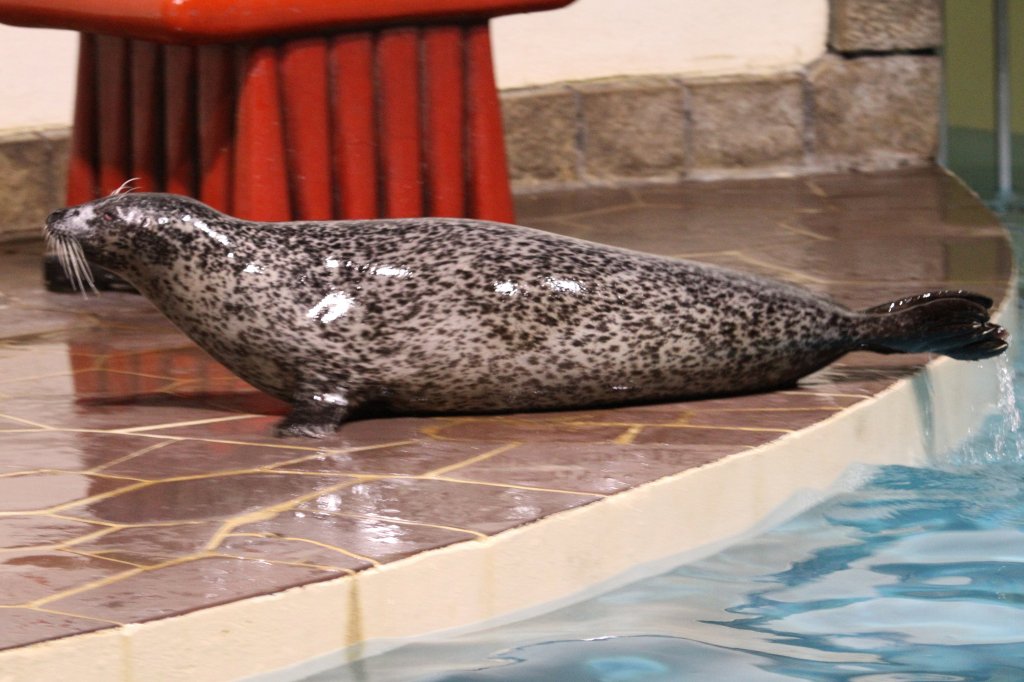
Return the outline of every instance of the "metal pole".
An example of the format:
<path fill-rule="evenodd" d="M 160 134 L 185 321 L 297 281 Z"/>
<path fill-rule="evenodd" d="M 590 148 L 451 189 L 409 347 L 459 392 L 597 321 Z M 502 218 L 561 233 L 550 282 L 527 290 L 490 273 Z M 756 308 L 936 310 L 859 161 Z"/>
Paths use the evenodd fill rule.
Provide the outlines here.
<path fill-rule="evenodd" d="M 1008 0 L 995 0 L 994 11 L 994 19 L 996 70 L 996 143 L 998 199 L 1002 201 L 1011 200 L 1013 192 L 1011 120 L 1010 46 L 1009 29 L 1009 13 Z"/>
<path fill-rule="evenodd" d="M 949 105 L 948 92 L 948 72 L 947 68 L 948 54 L 948 34 L 946 30 L 947 22 L 946 10 L 948 2 L 941 2 L 940 6 L 942 34 L 940 52 L 942 67 L 942 76 L 940 80 L 939 107 L 939 127 L 938 146 L 936 154 L 936 161 L 941 167 L 949 169 L 949 126 L 948 109 Z"/>

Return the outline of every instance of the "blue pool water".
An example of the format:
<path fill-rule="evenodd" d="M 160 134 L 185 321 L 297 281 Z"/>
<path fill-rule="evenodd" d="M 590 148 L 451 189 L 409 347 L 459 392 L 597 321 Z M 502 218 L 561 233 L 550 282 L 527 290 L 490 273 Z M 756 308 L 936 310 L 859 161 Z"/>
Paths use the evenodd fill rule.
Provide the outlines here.
<path fill-rule="evenodd" d="M 1024 482 L 1019 387 L 1024 386 L 1024 364 L 1019 353 L 1016 362 L 1002 361 L 1004 404 L 972 440 L 952 452 L 936 455 L 936 469 L 892 466 L 864 470 L 865 483 L 849 491 L 841 492 L 783 524 L 714 555 L 571 606 L 529 620 L 465 636 L 417 643 L 309 678 L 309 682 L 653 682 L 691 680 L 754 682 L 805 680 L 827 682 L 1024 681 Z"/>

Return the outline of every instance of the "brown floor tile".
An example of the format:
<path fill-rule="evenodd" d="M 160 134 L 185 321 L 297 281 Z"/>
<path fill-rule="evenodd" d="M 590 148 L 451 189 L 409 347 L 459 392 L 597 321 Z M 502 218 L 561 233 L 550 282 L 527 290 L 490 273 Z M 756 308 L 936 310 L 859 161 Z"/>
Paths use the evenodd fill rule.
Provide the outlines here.
<path fill-rule="evenodd" d="M 56 545 L 88 535 L 102 529 L 104 527 L 85 522 L 39 515 L 19 516 L 0 517 L 0 550 Z"/>
<path fill-rule="evenodd" d="M 801 273 L 806 276 L 829 282 L 869 281 L 874 282 L 943 281 L 949 276 L 949 270 L 944 260 L 947 250 L 944 243 L 922 239 L 911 243 L 895 239 L 838 242 L 830 241 L 808 241 L 794 249 L 791 244 L 777 242 L 766 244 L 758 250 L 758 257 L 776 267 Z M 893 266 L 893 254 L 902 254 L 909 251 L 908 257 L 901 257 L 898 268 Z"/>
<path fill-rule="evenodd" d="M 947 207 L 960 205 L 973 207 L 977 210 L 987 212 L 970 192 L 959 181 L 933 169 L 915 169 L 911 170 L 856 175 L 852 174 L 834 174 L 817 176 L 809 179 L 828 201 L 847 210 L 856 211 L 861 209 L 890 208 L 915 208 L 927 211 L 943 212 Z"/>
<path fill-rule="evenodd" d="M 82 432 L 37 430 L 32 432 L 0 434 L 0 474 L 41 470 L 86 471 L 101 467 L 132 454 L 162 444 L 154 439 L 131 435 Z"/>
<path fill-rule="evenodd" d="M 97 630 L 114 626 L 111 623 L 73 616 L 25 608 L 0 608 L 0 650 Z"/>
<path fill-rule="evenodd" d="M 0 553 L 0 605 L 25 605 L 48 596 L 120 574 L 130 568 L 124 564 L 100 558 L 82 556 L 63 551 L 34 550 L 8 551 Z"/>
<path fill-rule="evenodd" d="M 737 427 L 751 429 L 786 429 L 795 431 L 836 415 L 841 408 L 826 409 L 804 408 L 782 408 L 775 410 L 703 410 L 695 411 L 686 418 L 686 425 L 694 426 Z"/>
<path fill-rule="evenodd" d="M 436 439 L 475 442 L 480 440 L 506 442 L 520 441 L 596 443 L 613 441 L 625 431 L 623 426 L 582 423 L 578 421 L 579 413 L 572 412 L 552 413 L 547 413 L 457 418 L 441 422 L 429 432 Z"/>
<path fill-rule="evenodd" d="M 167 393 L 175 399 L 185 403 L 201 403 L 224 412 L 273 417 L 269 423 L 273 424 L 287 413 L 289 409 L 288 405 L 284 402 L 257 391 L 240 380 L 225 377 L 212 380 L 203 379 L 201 387 L 195 390 L 188 389 L 186 385 L 193 382 L 178 381 Z"/>
<path fill-rule="evenodd" d="M 719 411 L 728 409 L 738 411 L 793 409 L 837 408 L 846 407 L 861 401 L 863 398 L 858 396 L 824 395 L 798 387 L 792 390 L 770 392 L 693 401 L 681 404 L 688 414 L 699 413 L 705 410 Z"/>
<path fill-rule="evenodd" d="M 634 425 L 671 423 L 679 420 L 687 411 L 692 401 L 684 402 L 639 404 L 601 409 L 581 410 L 562 413 L 551 413 L 559 418 L 564 418 L 568 423 L 578 426 L 609 426 L 613 425 L 627 427 Z"/>
<path fill-rule="evenodd" d="M 635 437 L 633 442 L 637 444 L 656 444 L 669 445 L 681 443 L 690 445 L 711 446 L 733 446 L 739 449 L 761 445 L 780 437 L 791 431 L 784 429 L 770 429 L 766 428 L 748 429 L 741 427 L 731 427 L 713 428 L 697 426 L 693 427 L 645 427 Z"/>
<path fill-rule="evenodd" d="M 692 467 L 699 466 L 736 452 L 734 446 L 644 445 L 554 443 L 548 444 L 532 443 L 517 447 L 488 459 L 443 473 L 446 479 L 485 481 L 500 484 L 602 494 L 612 494 Z"/>
<path fill-rule="evenodd" d="M 188 402 L 168 396 L 143 400 L 141 404 L 126 402 L 113 403 L 79 400 L 65 396 L 49 398 L 10 398 L 0 401 L 0 415 L 19 419 L 53 428 L 107 430 L 140 429 L 156 432 L 153 427 L 170 424 L 226 418 L 232 416 L 222 411 L 203 406 L 195 402 Z"/>
<path fill-rule="evenodd" d="M 72 549 L 77 552 L 100 556 L 142 566 L 161 564 L 202 553 L 223 525 L 219 522 L 183 522 L 165 525 L 137 526 L 117 529 L 87 541 L 74 543 Z"/>
<path fill-rule="evenodd" d="M 347 572 L 353 572 L 373 566 L 372 562 L 303 539 L 272 537 L 261 537 L 233 534 L 225 538 L 215 551 L 220 555 L 246 559 L 269 560 L 298 565 L 304 565 Z"/>
<path fill-rule="evenodd" d="M 281 417 L 275 416 L 256 416 L 235 421 L 195 425 L 171 426 L 151 430 L 146 433 L 179 437 L 217 439 L 263 444 L 273 446 L 294 447 L 327 451 L 372 446 L 405 441 L 423 436 L 422 430 L 435 424 L 435 420 L 415 418 L 362 419 L 347 423 L 337 432 L 323 439 L 313 440 L 306 438 L 280 438 L 274 435 L 274 427 Z"/>
<path fill-rule="evenodd" d="M 625 189 L 603 188 L 594 188 L 573 192 L 560 192 L 529 194 L 516 197 L 515 204 L 517 220 L 520 224 L 532 226 L 535 219 L 542 219 L 575 215 L 581 213 L 590 213 L 636 203 L 632 191 Z"/>
<path fill-rule="evenodd" d="M 328 579 L 344 573 L 315 568 L 273 564 L 266 561 L 214 557 L 138 572 L 118 581 L 49 602 L 46 607 L 82 616 L 121 622 L 138 622 L 187 612 L 247 597 L 277 592 L 296 585 Z"/>
<path fill-rule="evenodd" d="M 426 433 L 437 424 L 437 419 L 404 417 L 387 419 L 365 419 L 353 421 L 346 424 L 333 436 L 322 441 L 329 448 L 340 448 L 361 447 L 423 438 Z"/>
<path fill-rule="evenodd" d="M 636 188 L 635 193 L 641 203 L 657 205 L 670 204 L 686 210 L 716 210 L 724 206 L 741 207 L 752 212 L 767 209 L 781 210 L 791 213 L 809 209 L 824 210 L 829 206 L 827 200 L 813 193 L 802 178 L 767 178 L 754 180 L 738 180 L 726 182 L 700 182 L 663 186 L 644 186 Z"/>
<path fill-rule="evenodd" d="M 936 211 L 925 211 L 914 207 L 891 208 L 870 208 L 862 206 L 852 210 L 835 210 L 798 214 L 796 225 L 832 241 L 903 238 L 905 244 L 913 239 L 999 237 L 1003 230 L 994 216 L 985 212 L 974 217 L 970 224 L 944 221 L 942 214 Z M 896 233 L 892 228 L 892 222 L 898 222 L 901 228 Z"/>
<path fill-rule="evenodd" d="M 527 523 L 549 514 L 584 505 L 600 498 L 593 496 L 426 479 L 385 479 L 361 483 L 324 495 L 297 506 L 300 511 L 323 512 L 342 510 L 347 514 L 365 515 L 383 519 L 437 525 L 488 534 L 492 534 Z"/>
<path fill-rule="evenodd" d="M 820 287 L 827 286 L 827 283 L 811 281 L 801 273 L 791 271 L 780 265 L 759 256 L 752 256 L 747 253 L 737 250 L 725 243 L 710 251 L 691 250 L 679 251 L 673 255 L 733 270 L 745 272 L 797 284 L 815 291 Z"/>
<path fill-rule="evenodd" d="M 157 441 L 155 446 L 150 438 L 150 450 L 113 464 L 103 469 L 104 473 L 146 479 L 201 475 L 255 470 L 288 462 L 307 453 L 294 450 L 237 443 L 220 443 L 195 440 Z"/>
<path fill-rule="evenodd" d="M 45 316 L 27 315 L 22 310 L 15 308 L 0 310 L 0 328 L 6 338 L 23 337 L 35 337 L 64 330 L 76 326 L 89 326 L 89 320 L 83 315 L 72 313 L 49 313 Z"/>
<path fill-rule="evenodd" d="M 319 477 L 310 475 L 279 473 L 244 473 L 228 476 L 218 476 L 151 483 L 86 505 L 68 508 L 65 513 L 72 517 L 116 523 L 152 523 L 216 519 L 242 515 L 311 495 L 320 490 L 344 484 L 347 479 L 340 477 Z"/>
<path fill-rule="evenodd" d="M 278 468 L 278 470 L 316 472 L 340 474 L 355 474 L 388 476 L 397 475 L 422 475 L 437 469 L 453 466 L 477 457 L 502 446 L 499 442 L 455 442 L 432 440 L 422 440 L 405 444 L 337 453 L 325 453 L 314 455 L 303 461 Z"/>
<path fill-rule="evenodd" d="M 300 510 L 283 512 L 270 519 L 240 526 L 235 529 L 236 533 L 266 534 L 279 540 L 304 541 L 305 552 L 319 544 L 334 555 L 341 551 L 379 563 L 385 563 L 447 545 L 477 538 L 476 534 L 459 530 L 365 516 L 352 516 L 347 513 L 354 510 L 342 509 L 319 512 Z M 344 563 L 346 569 L 364 567 L 370 563 L 355 557 L 354 563 Z M 236 542 L 232 537 L 225 542 Z M 330 508 L 321 504 L 320 508 Z"/>
<path fill-rule="evenodd" d="M 32 377 L 0 384 L 0 388 L 6 395 L 17 398 L 27 398 L 47 396 L 66 396 L 72 393 L 82 400 L 123 398 L 143 394 L 157 393 L 171 388 L 176 383 L 174 379 L 166 377 L 150 376 L 97 369 L 79 371 L 62 375 L 42 377 Z M 129 383 L 135 389 L 128 394 L 122 386 Z"/>
<path fill-rule="evenodd" d="M 745 248 L 755 250 L 775 246 L 799 251 L 807 240 L 781 227 L 778 223 L 789 217 L 788 213 L 725 208 L 705 213 L 685 213 L 674 207 L 643 207 L 637 206 L 599 214 L 587 219 L 588 231 L 586 237 L 595 241 L 631 249 L 668 256 L 680 254 L 710 252 L 733 249 L 741 245 Z"/>
<path fill-rule="evenodd" d="M 881 375 L 891 373 L 895 376 L 900 376 L 908 369 L 912 370 L 922 367 L 937 356 L 923 353 L 915 354 L 898 354 L 886 355 L 864 352 L 854 352 L 843 357 L 822 371 L 828 372 L 833 370 L 852 369 L 859 369 L 866 373 L 873 372 Z"/>
<path fill-rule="evenodd" d="M 0 477 L 0 512 L 18 512 L 44 510 L 61 505 L 67 505 L 84 499 L 139 485 L 136 481 L 73 473 L 46 472 L 42 473 L 12 475 Z"/>
<path fill-rule="evenodd" d="M 181 438 L 217 440 L 263 445 L 287 449 L 316 450 L 321 449 L 322 440 L 311 443 L 309 439 L 294 439 L 279 438 L 274 435 L 274 425 L 280 420 L 281 416 L 268 416 L 248 415 L 240 418 L 228 419 L 200 423 L 182 422 L 177 424 L 171 423 L 164 423 L 146 431 L 147 435 Z M 217 412 L 220 417 L 231 416 L 226 412 Z"/>

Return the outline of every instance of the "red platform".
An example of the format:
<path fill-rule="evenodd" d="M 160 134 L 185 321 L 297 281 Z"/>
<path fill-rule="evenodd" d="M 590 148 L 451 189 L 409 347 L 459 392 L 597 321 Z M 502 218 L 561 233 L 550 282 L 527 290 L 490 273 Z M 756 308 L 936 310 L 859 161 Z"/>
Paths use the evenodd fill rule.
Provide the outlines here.
<path fill-rule="evenodd" d="M 353 0 L 0 0 L 0 22 L 83 31 L 67 202 L 78 203 L 110 193 L 129 177 L 138 177 L 140 190 L 186 193 L 243 218 L 266 220 L 390 217 L 429 215 L 468 216 L 509 222 L 513 217 L 487 21 L 492 15 L 562 7 L 572 0 L 391 0 L 377 3 Z"/>

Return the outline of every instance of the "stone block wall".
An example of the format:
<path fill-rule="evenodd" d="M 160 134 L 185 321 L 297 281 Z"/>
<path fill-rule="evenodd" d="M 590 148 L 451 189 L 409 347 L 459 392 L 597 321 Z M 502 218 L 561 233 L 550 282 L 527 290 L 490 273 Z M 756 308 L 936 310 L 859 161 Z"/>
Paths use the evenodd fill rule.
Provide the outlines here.
<path fill-rule="evenodd" d="M 931 163 L 938 146 L 941 67 L 937 52 L 941 42 L 940 0 L 831 0 L 828 53 L 802 70 L 793 73 L 720 78 L 625 77 L 503 92 L 506 137 L 514 188 L 521 190 L 560 186 L 612 185 L 640 181 L 881 169 Z"/>
<path fill-rule="evenodd" d="M 626 184 L 647 181 L 808 173 L 835 170 L 871 170 L 930 163 L 937 149 L 939 120 L 940 62 L 937 51 L 941 41 L 940 0 L 831 0 L 828 53 L 802 70 L 791 73 L 718 78 L 654 77 L 613 78 L 508 91 L 502 95 L 510 173 L 515 191 L 577 186 Z M 63 203 L 68 133 L 66 129 L 0 134 L 0 241 L 38 234 L 46 214 Z"/>
<path fill-rule="evenodd" d="M 0 135 L 0 242 L 25 237 L 39 237 L 46 214 L 64 204 L 68 156 L 69 129 L 53 129 L 12 132 Z"/>
<path fill-rule="evenodd" d="M 941 17 L 941 5 L 939 0 L 830 0 L 829 49 L 843 54 L 902 51 L 933 50 L 940 45 L 942 32 Z"/>

